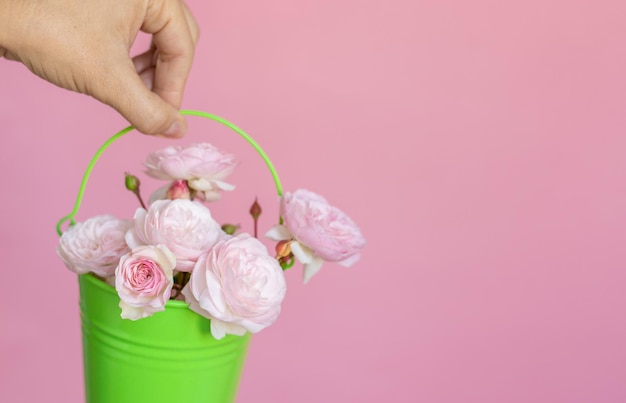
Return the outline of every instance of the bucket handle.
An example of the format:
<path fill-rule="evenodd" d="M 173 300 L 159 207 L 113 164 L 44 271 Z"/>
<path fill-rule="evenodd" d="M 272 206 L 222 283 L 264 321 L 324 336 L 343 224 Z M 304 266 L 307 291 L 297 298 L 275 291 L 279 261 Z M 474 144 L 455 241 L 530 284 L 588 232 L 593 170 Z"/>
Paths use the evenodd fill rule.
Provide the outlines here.
<path fill-rule="evenodd" d="M 187 115 L 203 117 L 216 121 L 231 129 L 237 133 L 242 137 L 254 148 L 264 161 L 272 175 L 279 198 L 283 196 L 282 186 L 276 170 L 271 161 L 267 155 L 255 140 L 234 124 L 218 116 L 205 112 L 194 110 L 180 110 L 181 115 Z M 133 125 L 123 129 L 114 135 L 101 146 L 94 155 L 87 167 L 82 180 L 73 210 L 67 215 L 60 219 L 56 226 L 56 231 L 60 237 L 63 233 L 61 227 L 65 222 L 69 221 L 71 225 L 75 224 L 75 217 L 80 208 L 84 194 L 85 189 L 92 170 L 103 152 L 116 140 L 125 134 L 133 130 Z"/>

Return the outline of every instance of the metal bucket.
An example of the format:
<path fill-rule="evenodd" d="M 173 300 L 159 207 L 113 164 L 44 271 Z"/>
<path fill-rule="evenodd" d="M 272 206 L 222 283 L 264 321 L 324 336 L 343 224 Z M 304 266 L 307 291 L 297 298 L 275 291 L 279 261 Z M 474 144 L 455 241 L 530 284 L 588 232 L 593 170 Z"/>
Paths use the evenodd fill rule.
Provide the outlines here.
<path fill-rule="evenodd" d="M 209 320 L 189 310 L 187 304 L 181 301 L 167 301 L 166 310 L 137 321 L 121 319 L 118 296 L 115 289 L 92 275 L 79 275 L 81 316 L 82 322 L 86 403 L 173 403 L 177 402 L 194 403 L 211 403 L 234 402 L 246 356 L 250 336 L 227 336 L 220 340 L 211 337 Z"/>

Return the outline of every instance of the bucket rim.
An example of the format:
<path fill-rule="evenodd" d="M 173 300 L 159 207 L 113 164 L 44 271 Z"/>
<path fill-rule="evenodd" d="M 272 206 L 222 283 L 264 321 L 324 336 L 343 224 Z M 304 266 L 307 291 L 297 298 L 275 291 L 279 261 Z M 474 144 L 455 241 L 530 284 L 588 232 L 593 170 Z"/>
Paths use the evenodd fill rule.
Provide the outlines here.
<path fill-rule="evenodd" d="M 115 288 L 108 284 L 100 278 L 99 278 L 92 273 L 80 274 L 79 278 L 84 280 L 90 284 L 101 289 L 103 291 L 111 295 L 114 295 L 119 298 L 115 289 Z M 177 309 L 189 309 L 189 305 L 184 301 L 173 300 L 169 300 L 165 304 L 166 308 Z"/>

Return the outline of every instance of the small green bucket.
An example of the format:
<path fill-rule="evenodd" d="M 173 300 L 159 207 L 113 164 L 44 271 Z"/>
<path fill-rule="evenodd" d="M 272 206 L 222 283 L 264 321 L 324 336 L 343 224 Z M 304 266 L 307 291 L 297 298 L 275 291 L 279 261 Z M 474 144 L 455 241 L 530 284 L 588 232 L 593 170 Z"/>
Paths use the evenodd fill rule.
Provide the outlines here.
<path fill-rule="evenodd" d="M 79 276 L 84 362 L 86 403 L 176 403 L 211 403 L 234 402 L 246 356 L 250 335 L 240 336 L 228 335 L 219 341 L 210 335 L 210 320 L 192 312 L 183 301 L 167 301 L 166 310 L 136 321 L 125 320 L 120 317 L 119 298 L 114 288 L 89 274 Z"/>

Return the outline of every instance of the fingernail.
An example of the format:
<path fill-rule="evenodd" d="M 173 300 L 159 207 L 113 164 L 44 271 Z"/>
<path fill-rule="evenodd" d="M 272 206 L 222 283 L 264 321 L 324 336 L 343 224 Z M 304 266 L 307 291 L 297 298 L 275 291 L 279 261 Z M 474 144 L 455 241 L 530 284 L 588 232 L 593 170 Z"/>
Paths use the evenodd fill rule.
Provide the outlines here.
<path fill-rule="evenodd" d="M 164 136 L 169 137 L 180 137 L 183 135 L 182 130 L 182 125 L 177 121 L 175 121 L 163 134 Z"/>

